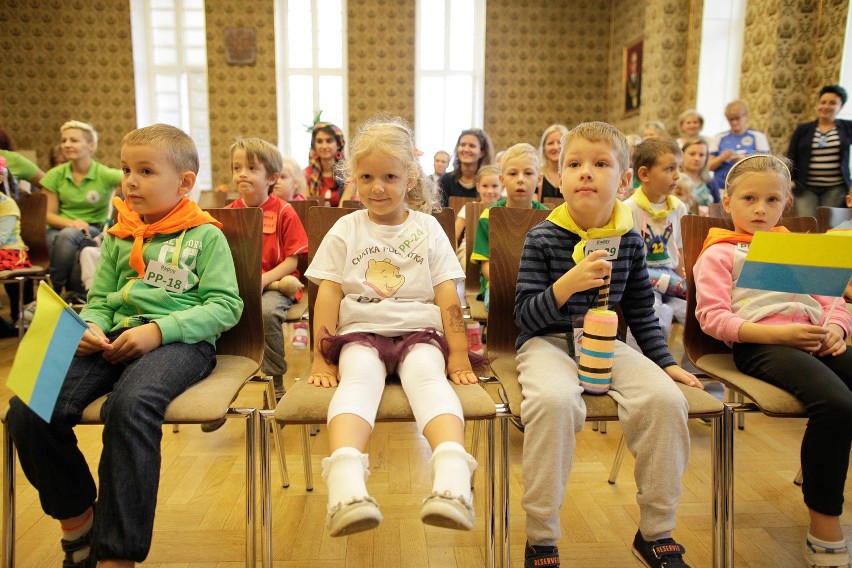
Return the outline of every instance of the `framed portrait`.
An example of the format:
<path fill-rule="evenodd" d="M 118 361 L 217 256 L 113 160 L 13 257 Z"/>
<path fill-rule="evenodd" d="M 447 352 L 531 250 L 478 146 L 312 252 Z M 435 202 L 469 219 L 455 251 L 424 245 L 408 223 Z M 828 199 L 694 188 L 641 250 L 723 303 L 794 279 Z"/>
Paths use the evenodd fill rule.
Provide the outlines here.
<path fill-rule="evenodd" d="M 642 88 L 642 72 L 643 42 L 640 40 L 624 48 L 624 108 L 625 114 L 633 114 L 638 112 L 641 106 Z"/>
<path fill-rule="evenodd" d="M 225 55 L 226 63 L 233 65 L 254 65 L 256 58 L 256 32 L 254 28 L 225 28 Z"/>

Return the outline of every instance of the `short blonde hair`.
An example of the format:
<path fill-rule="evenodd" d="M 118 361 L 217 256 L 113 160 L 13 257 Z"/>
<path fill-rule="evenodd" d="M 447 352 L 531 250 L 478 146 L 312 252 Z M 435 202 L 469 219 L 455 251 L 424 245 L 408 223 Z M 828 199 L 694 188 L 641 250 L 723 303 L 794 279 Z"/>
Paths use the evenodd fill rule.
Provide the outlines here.
<path fill-rule="evenodd" d="M 282 158 L 279 150 L 272 144 L 260 138 L 244 138 L 236 141 L 230 148 L 230 156 L 233 161 L 234 152 L 239 149 L 244 151 L 248 160 L 263 165 L 267 175 L 275 173 L 280 173 L 282 169 Z M 275 184 L 271 184 L 268 189 L 270 193 Z"/>
<path fill-rule="evenodd" d="M 541 172 L 541 164 L 538 153 L 534 147 L 527 143 L 518 143 L 507 149 L 504 154 L 502 160 L 502 164 L 506 164 L 510 160 L 521 158 L 528 158 L 534 165 L 537 171 Z"/>
<path fill-rule="evenodd" d="M 60 128 L 60 136 L 66 129 L 78 129 L 82 131 L 84 136 L 89 143 L 94 143 L 96 148 L 98 143 L 99 137 L 97 132 L 92 125 L 81 121 L 71 120 L 64 123 Z"/>
<path fill-rule="evenodd" d="M 477 172 L 475 178 L 475 185 L 478 186 L 481 180 L 484 176 L 491 175 L 495 175 L 499 176 L 501 173 L 501 168 L 497 166 L 488 165 L 490 166 L 482 166 Z"/>
<path fill-rule="evenodd" d="M 197 149 L 191 137 L 181 130 L 173 126 L 165 124 L 157 124 L 137 129 L 126 134 L 122 140 L 121 146 L 152 146 L 163 151 L 170 162 L 179 173 L 189 171 L 197 174 L 199 169 L 199 161 Z"/>
<path fill-rule="evenodd" d="M 629 154 L 628 143 L 625 135 L 613 126 L 605 122 L 595 121 L 581 123 L 572 129 L 563 137 L 559 163 L 559 171 L 562 171 L 565 155 L 572 142 L 579 138 L 593 143 L 602 142 L 612 146 L 621 174 L 629 170 Z"/>
<path fill-rule="evenodd" d="M 370 119 L 360 127 L 352 141 L 347 158 L 339 163 L 338 169 L 344 179 L 348 181 L 353 180 L 359 160 L 371 153 L 384 154 L 400 161 L 406 169 L 412 184 L 406 193 L 406 204 L 410 209 L 428 213 L 440 209 L 440 197 L 435 183 L 424 174 L 418 159 L 419 150 L 415 147 L 413 130 L 403 118 L 379 115 Z"/>
<path fill-rule="evenodd" d="M 769 154 L 752 154 L 735 163 L 729 171 L 725 179 L 725 194 L 730 198 L 738 182 L 746 175 L 757 173 L 774 173 L 781 177 L 785 198 L 791 197 L 793 184 L 791 177 L 789 160 L 785 157 Z"/>
<path fill-rule="evenodd" d="M 296 160 L 289 156 L 287 157 L 282 157 L 282 173 L 286 171 L 294 180 L 296 184 L 295 194 L 306 196 L 307 194 L 307 180 L 304 171 Z"/>
<path fill-rule="evenodd" d="M 735 109 L 740 109 L 743 116 L 748 114 L 748 107 L 745 101 L 741 100 L 736 100 L 727 104 L 724 111 L 726 115 Z"/>

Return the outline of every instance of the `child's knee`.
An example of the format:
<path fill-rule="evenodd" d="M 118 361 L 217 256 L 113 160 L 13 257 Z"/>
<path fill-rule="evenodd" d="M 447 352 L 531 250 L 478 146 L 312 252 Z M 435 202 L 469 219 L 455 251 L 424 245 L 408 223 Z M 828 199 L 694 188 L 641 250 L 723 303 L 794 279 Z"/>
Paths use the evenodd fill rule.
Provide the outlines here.
<path fill-rule="evenodd" d="M 573 424 L 574 432 L 582 431 L 586 415 L 586 409 L 579 392 L 573 392 L 561 390 L 556 390 L 551 392 L 539 391 L 529 396 L 525 393 L 521 406 L 521 417 L 524 424 L 539 417 L 545 417 L 549 420 Z"/>

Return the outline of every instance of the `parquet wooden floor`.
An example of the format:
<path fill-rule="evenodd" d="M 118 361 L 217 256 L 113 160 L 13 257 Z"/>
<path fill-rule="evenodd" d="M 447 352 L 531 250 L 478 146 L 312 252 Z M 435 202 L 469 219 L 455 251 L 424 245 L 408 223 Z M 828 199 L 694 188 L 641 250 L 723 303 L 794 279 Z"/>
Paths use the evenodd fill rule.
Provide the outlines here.
<path fill-rule="evenodd" d="M 474 531 L 464 533 L 424 526 L 418 519 L 419 504 L 429 490 L 428 445 L 411 424 L 377 425 L 370 449 L 372 474 L 367 485 L 381 506 L 385 520 L 376 531 L 333 540 L 324 532 L 325 488 L 319 476 L 321 459 L 328 454 L 325 428 L 311 442 L 315 490 L 305 491 L 299 431 L 285 429 L 285 446 L 291 481 L 289 489 L 281 488 L 277 471 L 273 468 L 275 563 L 276 568 L 358 568 L 365 567 L 482 568 L 484 561 L 482 499 L 477 496 L 477 524 Z M 144 566 L 154 568 L 235 568 L 243 566 L 244 465 L 243 424 L 235 419 L 213 434 L 203 434 L 197 426 L 183 426 L 178 434 L 165 429 L 162 446 L 163 464 L 153 547 Z M 808 519 L 799 488 L 791 482 L 799 466 L 798 450 L 805 422 L 799 420 L 777 420 L 749 414 L 745 430 L 736 432 L 736 568 L 803 568 L 800 550 Z M 563 536 L 559 543 L 564 567 L 613 568 L 638 566 L 629 549 L 638 521 L 631 457 L 627 456 L 615 486 L 606 481 L 620 435 L 618 423 L 611 423 L 605 435 L 589 428 L 579 435 L 574 471 L 568 486 L 562 517 Z M 710 456 L 711 428 L 691 420 L 692 453 L 683 484 L 676 537 L 688 550 L 687 558 L 693 567 L 711 567 L 711 482 Z M 36 493 L 18 468 L 17 567 L 38 568 L 61 565 L 58 524 L 42 513 Z M 510 429 L 511 534 L 513 567 L 523 566 L 524 515 L 520 505 L 522 490 L 521 459 L 522 434 Z M 100 449 L 100 427 L 78 427 L 79 441 L 95 472 Z M 4 402 L 10 395 L 4 384 L 17 345 L 14 339 L 0 340 L 0 397 Z M 307 352 L 288 350 L 289 381 L 306 369 Z M 249 385 L 237 401 L 241 406 L 259 405 L 262 397 L 259 385 Z M 848 507 L 842 519 L 847 538 L 852 539 L 852 512 Z M 852 504 L 852 482 L 847 483 L 846 501 Z M 482 487 L 482 474 L 478 471 L 477 486 Z"/>

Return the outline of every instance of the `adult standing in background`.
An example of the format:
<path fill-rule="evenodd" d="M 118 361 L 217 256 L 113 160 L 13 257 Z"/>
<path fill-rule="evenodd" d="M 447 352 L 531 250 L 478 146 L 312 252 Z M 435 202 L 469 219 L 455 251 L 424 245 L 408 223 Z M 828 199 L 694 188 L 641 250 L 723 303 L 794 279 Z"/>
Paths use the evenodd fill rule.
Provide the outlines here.
<path fill-rule="evenodd" d="M 438 183 L 439 179 L 445 174 L 448 168 L 450 159 L 450 154 L 443 150 L 439 150 L 434 154 L 433 161 L 433 173 L 429 176 L 433 182 Z"/>
<path fill-rule="evenodd" d="M 709 148 L 710 155 L 709 164 L 709 169 L 715 173 L 709 187 L 715 203 L 721 201 L 721 191 L 725 186 L 725 178 L 733 165 L 747 156 L 756 153 L 769 153 L 770 149 L 767 137 L 763 132 L 748 128 L 748 109 L 746 103 L 740 99 L 728 104 L 725 109 L 725 115 L 731 129 L 716 135 L 710 143 Z"/>
<path fill-rule="evenodd" d="M 439 185 L 441 192 L 441 206 L 447 208 L 450 196 L 477 197 L 477 193 L 475 185 L 476 174 L 481 166 L 491 165 L 494 153 L 491 141 L 487 134 L 482 129 L 476 128 L 462 130 L 454 150 L 453 170 L 445 174 L 440 178 Z"/>
<path fill-rule="evenodd" d="M 815 217 L 817 206 L 843 207 L 845 194 L 850 185 L 850 173 L 849 160 L 852 141 L 852 121 L 836 118 L 847 99 L 847 91 L 839 85 L 827 85 L 820 90 L 817 106 L 817 120 L 798 125 L 790 140 L 787 155 L 792 162 L 792 178 L 794 182 L 795 207 L 797 215 Z"/>
<path fill-rule="evenodd" d="M 50 249 L 50 273 L 54 288 L 59 291 L 65 288 L 67 300 L 85 302 L 85 290 L 80 275 L 79 254 L 83 248 L 96 245 L 94 239 L 100 232 L 109 215 L 110 201 L 114 188 L 122 182 L 122 171 L 108 167 L 94 160 L 92 156 L 97 147 L 98 135 L 91 125 L 78 121 L 68 121 L 60 129 L 63 152 L 68 161 L 48 171 L 40 181 L 47 196 L 47 221 L 49 226 L 47 238 Z"/>
<path fill-rule="evenodd" d="M 311 145 L 309 153 L 309 166 L 304 170 L 307 180 L 309 195 L 320 197 L 323 202 L 333 207 L 338 207 L 343 193 L 343 182 L 335 178 L 335 170 L 337 163 L 344 159 L 345 139 L 340 128 L 329 122 L 316 122 L 312 128 Z"/>
<path fill-rule="evenodd" d="M 37 187 L 41 187 L 39 183 L 44 173 L 37 165 L 16 151 L 16 147 L 8 131 L 4 128 L 0 128 L 0 154 L 5 160 L 7 165 L 7 169 L 18 182 L 22 180 L 26 181 Z"/>
<path fill-rule="evenodd" d="M 540 141 L 539 152 L 542 174 L 542 178 L 537 191 L 537 200 L 541 203 L 545 197 L 561 198 L 560 177 L 558 165 L 562 147 L 562 137 L 568 132 L 568 128 L 561 124 L 553 124 L 545 129 Z"/>

